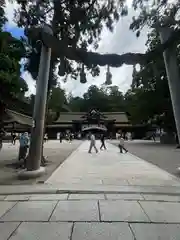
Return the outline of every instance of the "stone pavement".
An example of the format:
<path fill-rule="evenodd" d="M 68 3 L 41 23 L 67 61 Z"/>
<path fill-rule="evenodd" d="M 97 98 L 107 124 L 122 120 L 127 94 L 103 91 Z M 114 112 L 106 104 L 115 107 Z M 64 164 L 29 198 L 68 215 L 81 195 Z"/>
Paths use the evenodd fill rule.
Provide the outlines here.
<path fill-rule="evenodd" d="M 180 240 L 180 195 L 175 196 L 161 195 L 133 194 L 108 194 L 53 194 L 13 195 L 4 196 L 0 195 L 0 240 L 22 240 L 26 239 L 33 240 L 57 240 L 61 239 L 66 240 L 118 240 Z"/>
<path fill-rule="evenodd" d="M 31 179 L 23 181 L 19 180 L 17 177 L 18 173 L 20 169 L 16 169 L 19 164 L 18 158 L 19 146 L 19 142 L 17 141 L 16 145 L 12 145 L 11 143 L 4 143 L 2 149 L 0 153 L 0 185 L 16 185 L 33 184 L 37 182 L 42 182 L 46 181 L 49 177 L 62 162 L 80 145 L 82 141 L 76 140 L 74 140 L 71 144 L 67 141 L 63 141 L 63 143 L 61 143 L 57 140 L 50 140 L 44 144 L 44 156 L 46 157 L 47 161 L 46 170 L 46 174 L 36 179 Z"/>
<path fill-rule="evenodd" d="M 177 169 L 180 165 L 180 149 L 177 149 L 175 145 L 162 144 L 158 141 L 155 142 L 150 140 L 135 140 L 131 141 L 126 141 L 125 144 L 127 147 L 130 153 L 131 153 L 153 164 L 158 166 L 168 172 L 179 177 L 180 177 L 180 175 L 177 170 Z M 117 140 L 111 140 L 110 142 L 114 144 L 118 145 L 119 141 Z"/>
<path fill-rule="evenodd" d="M 161 169 L 145 161 L 130 154 L 120 154 L 117 147 L 107 143 L 108 150 L 90 154 L 87 153 L 89 143 L 85 140 L 52 175 L 45 184 L 30 186 L 0 186 L 0 240 L 22 240 L 26 239 L 35 240 L 57 240 L 61 239 L 66 240 L 152 240 L 180 240 L 180 183 L 178 179 Z M 97 142 L 99 148 L 100 143 Z"/>
<path fill-rule="evenodd" d="M 98 189 L 108 190 L 110 186 L 141 186 L 172 187 L 180 187 L 180 183 L 179 179 L 154 165 L 143 160 L 129 153 L 125 154 L 120 154 L 119 149 L 115 146 L 107 142 L 107 151 L 99 151 L 98 155 L 97 153 L 88 154 L 89 141 L 85 141 L 80 145 L 52 175 L 45 183 L 58 186 L 71 185 L 82 185 L 89 190 L 88 186 L 100 187 Z M 97 140 L 97 146 L 100 147 L 100 142 Z"/>

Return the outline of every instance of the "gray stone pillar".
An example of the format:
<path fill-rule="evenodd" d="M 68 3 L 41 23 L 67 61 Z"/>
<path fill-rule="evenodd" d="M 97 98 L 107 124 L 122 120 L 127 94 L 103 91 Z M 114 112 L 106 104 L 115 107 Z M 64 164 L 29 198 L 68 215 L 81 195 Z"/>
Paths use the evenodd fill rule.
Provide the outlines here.
<path fill-rule="evenodd" d="M 42 43 L 41 55 L 40 60 L 39 71 L 36 90 L 36 94 L 34 107 L 33 120 L 33 124 L 31 132 L 31 139 L 28 159 L 27 162 L 27 170 L 24 170 L 26 171 L 20 173 L 19 177 L 22 178 L 32 178 L 37 177 L 44 173 L 45 169 L 41 167 L 42 151 L 44 135 L 44 127 L 46 110 L 47 92 L 48 88 L 49 72 L 50 68 L 51 50 L 52 49 L 48 48 Z M 43 26 L 42 31 L 45 31 L 51 34 L 53 34 L 51 28 L 47 25 Z"/>
<path fill-rule="evenodd" d="M 163 54 L 165 65 L 167 76 L 168 82 L 171 98 L 174 115 L 177 131 L 179 142 L 180 140 L 180 77 L 178 64 L 177 59 L 176 50 L 176 46 L 172 46 L 165 50 Z M 160 39 L 161 39 L 161 43 L 163 43 L 168 40 L 173 30 L 174 29 L 172 29 L 168 27 L 163 27 L 159 29 Z"/>

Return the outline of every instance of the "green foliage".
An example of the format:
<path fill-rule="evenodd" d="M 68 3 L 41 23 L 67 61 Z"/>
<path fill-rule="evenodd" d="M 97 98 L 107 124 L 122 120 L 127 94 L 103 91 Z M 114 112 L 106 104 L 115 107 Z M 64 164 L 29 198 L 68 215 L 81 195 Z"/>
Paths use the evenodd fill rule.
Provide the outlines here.
<path fill-rule="evenodd" d="M 4 9 L 5 5 L 5 0 L 1 0 L 0 11 L 0 29 L 2 29 L 4 25 L 7 20 L 7 18 L 6 18 Z"/>
<path fill-rule="evenodd" d="M 51 90 L 48 103 L 48 108 L 51 109 L 52 112 L 60 113 L 62 111 L 64 103 L 65 104 L 67 104 L 66 93 L 65 95 L 65 90 L 61 89 L 60 86 L 56 86 L 58 87 L 53 87 Z"/>
<path fill-rule="evenodd" d="M 132 7 L 139 13 L 136 17 L 134 16 L 132 20 L 132 22 L 130 26 L 130 29 L 136 32 L 137 37 L 139 37 L 141 30 L 145 27 L 156 28 L 165 23 L 176 28 L 178 24 L 179 26 L 179 20 L 176 20 L 176 17 L 180 8 L 180 2 L 176 1 L 172 1 L 172 2 L 165 0 L 154 1 L 146 0 L 133 0 Z"/>
<path fill-rule="evenodd" d="M 164 63 L 163 56 L 157 59 L 156 62 L 144 65 L 141 65 L 139 73 L 134 68 L 133 75 L 133 83 L 131 89 L 126 93 L 125 98 L 127 111 L 130 113 L 132 121 L 135 123 L 145 123 L 149 122 L 157 124 L 167 130 L 175 130 L 175 126 L 170 95 L 169 90 L 165 67 Z M 159 41 L 159 37 L 156 30 L 152 30 L 149 34 L 147 44 L 148 49 L 147 52 L 155 48 Z"/>
<path fill-rule="evenodd" d="M 93 108 L 97 109 L 100 111 L 105 112 L 120 111 L 124 111 L 124 100 L 123 95 L 119 90 L 117 86 L 105 87 L 98 87 L 94 85 L 93 85 L 89 87 L 89 89 L 84 94 L 82 98 L 80 97 L 73 97 L 71 96 L 68 101 L 69 105 L 69 108 L 73 111 L 87 112 L 88 111 Z"/>
<path fill-rule="evenodd" d="M 25 58 L 25 48 L 22 40 L 19 40 L 13 37 L 12 36 L 9 32 L 4 32 L 2 29 L 3 24 L 5 23 L 6 19 L 4 15 L 4 5 L 1 5 L 0 10 L 0 83 L 1 87 L 0 88 L 0 100 L 1 104 L 3 102 L 7 103 L 7 100 L 10 100 L 11 97 L 20 97 L 24 96 L 24 93 L 28 90 L 26 82 L 22 79 L 20 77 L 20 67 L 21 69 L 20 61 L 24 56 Z"/>
<path fill-rule="evenodd" d="M 16 0 L 20 7 L 20 8 L 16 13 L 16 21 L 20 27 L 32 26 L 46 22 L 50 22 L 55 36 L 70 47 L 75 48 L 79 47 L 87 50 L 91 48 L 97 49 L 99 41 L 101 37 L 103 26 L 105 26 L 111 31 L 113 31 L 114 24 L 119 20 L 120 15 L 124 15 L 127 14 L 127 9 L 124 4 L 125 0 L 76 0 L 56 1 L 58 0 L 34 1 Z M 79 63 L 73 64 L 73 62 L 62 57 L 58 58 L 54 56 L 51 62 L 51 68 L 50 81 L 51 85 L 56 85 L 56 81 L 51 80 L 55 76 L 54 69 L 58 62 L 60 62 L 59 72 L 59 76 L 71 75 L 71 77 L 76 80 L 81 70 L 81 66 Z M 32 49 L 37 45 L 31 42 L 31 50 L 28 55 L 28 60 L 27 69 L 35 79 L 37 78 L 40 52 L 38 48 L 36 53 Z M 99 73 L 99 68 L 96 66 L 89 67 L 84 70 L 90 72 L 93 76 L 97 76 Z"/>

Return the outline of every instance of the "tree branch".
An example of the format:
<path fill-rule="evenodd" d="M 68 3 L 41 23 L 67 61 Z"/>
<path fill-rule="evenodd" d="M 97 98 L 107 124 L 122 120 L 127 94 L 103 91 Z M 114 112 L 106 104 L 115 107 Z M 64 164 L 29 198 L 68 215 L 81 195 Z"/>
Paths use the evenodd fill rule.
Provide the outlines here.
<path fill-rule="evenodd" d="M 81 62 L 90 67 L 93 66 L 97 65 L 102 66 L 108 65 L 112 67 L 120 67 L 124 64 L 130 65 L 134 65 L 138 63 L 143 64 L 154 61 L 157 57 L 162 55 L 163 51 L 176 43 L 180 38 L 180 29 L 174 31 L 169 39 L 163 44 L 159 44 L 155 49 L 144 54 L 142 53 L 126 53 L 121 55 L 115 54 L 101 54 L 94 52 L 87 52 L 81 49 L 75 49 L 67 46 L 64 42 L 59 40 L 53 36 L 49 35 L 48 33 L 42 32 L 42 29 L 38 28 L 34 29 L 30 29 L 28 32 L 28 36 L 36 40 L 41 39 L 46 46 L 52 49 L 52 51 L 57 57 L 62 56 L 62 55 L 71 60 L 74 60 L 78 62 Z"/>

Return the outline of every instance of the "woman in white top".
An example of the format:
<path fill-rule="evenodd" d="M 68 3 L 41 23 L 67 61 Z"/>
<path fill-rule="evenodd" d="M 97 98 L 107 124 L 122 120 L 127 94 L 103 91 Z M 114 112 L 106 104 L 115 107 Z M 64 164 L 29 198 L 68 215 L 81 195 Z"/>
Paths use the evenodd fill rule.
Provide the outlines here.
<path fill-rule="evenodd" d="M 120 151 L 120 153 L 123 153 L 123 149 L 125 152 L 126 153 L 129 151 L 125 148 L 124 143 L 124 138 L 122 137 L 120 137 L 119 147 Z"/>
<path fill-rule="evenodd" d="M 90 134 L 90 145 L 88 153 L 91 153 L 92 148 L 94 148 L 96 152 L 97 154 L 98 152 L 96 145 L 96 141 L 95 136 L 94 134 Z"/>

